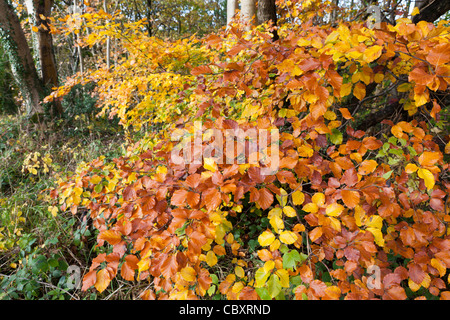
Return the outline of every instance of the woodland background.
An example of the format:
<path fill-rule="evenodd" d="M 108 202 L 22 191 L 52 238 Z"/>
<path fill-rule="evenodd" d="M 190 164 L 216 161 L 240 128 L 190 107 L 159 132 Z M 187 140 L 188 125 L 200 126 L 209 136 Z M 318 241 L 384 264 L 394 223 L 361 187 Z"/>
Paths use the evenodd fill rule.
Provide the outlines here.
<path fill-rule="evenodd" d="M 10 299 L 450 299 L 449 178 L 449 164 L 450 2 L 435 0 L 291 0 L 226 0 L 120 1 L 0 0 L 0 298 Z M 201 119 L 207 128 L 277 128 L 281 133 L 279 144 L 282 155 L 280 171 L 272 176 L 261 177 L 258 166 L 216 164 L 208 158 L 201 166 L 175 166 L 168 155 L 175 146 L 169 138 L 180 131 L 189 139 L 193 121 Z M 378 282 L 371 285 L 374 265 Z"/>

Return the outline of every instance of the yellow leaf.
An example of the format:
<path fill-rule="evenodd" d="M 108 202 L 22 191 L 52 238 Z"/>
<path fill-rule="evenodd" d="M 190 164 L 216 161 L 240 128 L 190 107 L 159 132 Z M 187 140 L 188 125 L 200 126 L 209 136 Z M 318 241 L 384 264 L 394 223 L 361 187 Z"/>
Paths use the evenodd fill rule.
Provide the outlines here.
<path fill-rule="evenodd" d="M 263 267 L 263 270 L 267 273 L 271 271 L 275 266 L 275 262 L 272 260 L 268 260 L 270 261 L 266 261 Z"/>
<path fill-rule="evenodd" d="M 414 16 L 420 13 L 420 11 L 418 7 L 415 7 L 412 12 L 411 15 L 412 16 Z"/>
<path fill-rule="evenodd" d="M 280 207 L 276 207 L 272 209 L 271 209 L 268 214 L 268 218 L 270 219 L 275 216 L 277 216 L 281 218 L 282 216 L 282 212 L 283 212 L 281 208 Z"/>
<path fill-rule="evenodd" d="M 341 231 L 341 225 L 338 219 L 337 219 L 333 217 L 328 217 L 330 225 L 333 229 L 339 232 Z"/>
<path fill-rule="evenodd" d="M 345 97 L 349 95 L 350 95 L 352 87 L 353 84 L 350 82 L 342 85 L 340 91 L 340 95 L 341 97 Z"/>
<path fill-rule="evenodd" d="M 366 226 L 375 228 L 381 230 L 382 227 L 383 219 L 381 216 L 377 215 L 372 215 L 367 219 Z"/>
<path fill-rule="evenodd" d="M 207 264 L 211 267 L 215 265 L 216 264 L 218 260 L 214 252 L 212 251 L 208 251 L 207 255 L 206 256 L 206 260 Z"/>
<path fill-rule="evenodd" d="M 39 31 L 38 27 L 34 26 L 32 26 L 32 31 L 37 33 Z"/>
<path fill-rule="evenodd" d="M 299 190 L 296 190 L 292 195 L 292 200 L 294 205 L 300 205 L 304 203 L 305 197 L 303 193 Z"/>
<path fill-rule="evenodd" d="M 238 278 L 243 278 L 245 277 L 245 273 L 244 269 L 240 266 L 236 266 L 235 268 L 235 272 L 236 276 L 240 277 Z"/>
<path fill-rule="evenodd" d="M 336 217 L 340 215 L 344 209 L 345 208 L 341 205 L 337 203 L 333 203 L 329 205 L 328 205 L 326 209 L 326 213 L 327 215 L 332 217 Z"/>
<path fill-rule="evenodd" d="M 382 52 L 382 47 L 378 45 L 375 45 L 371 47 L 366 49 L 363 54 L 363 60 L 368 63 L 369 63 L 377 59 L 381 56 Z"/>
<path fill-rule="evenodd" d="M 287 206 L 283 208 L 283 212 L 286 216 L 291 217 L 296 217 L 296 210 L 293 208 L 289 206 Z"/>
<path fill-rule="evenodd" d="M 56 217 L 58 212 L 58 208 L 55 206 L 50 206 L 49 205 L 48 210 L 52 215 L 54 217 Z"/>
<path fill-rule="evenodd" d="M 405 168 L 405 172 L 409 174 L 416 172 L 418 169 L 418 168 L 415 164 L 409 163 Z"/>
<path fill-rule="evenodd" d="M 273 252 L 279 249 L 279 248 L 281 244 L 281 242 L 277 239 L 276 239 L 270 244 L 269 249 L 272 253 Z"/>
<path fill-rule="evenodd" d="M 417 172 L 418 172 L 418 176 L 424 180 L 427 190 L 431 190 L 434 187 L 435 181 L 433 174 L 427 169 L 419 168 Z"/>
<path fill-rule="evenodd" d="M 356 84 L 354 89 L 353 92 L 354 96 L 359 100 L 363 100 L 366 95 L 366 86 L 362 83 L 360 82 Z"/>
<path fill-rule="evenodd" d="M 442 277 L 446 274 L 447 269 L 446 266 L 446 265 L 443 264 L 439 259 L 433 258 L 431 260 L 431 266 L 438 270 L 441 278 Z"/>
<path fill-rule="evenodd" d="M 315 213 L 317 212 L 319 208 L 317 204 L 310 202 L 312 203 L 309 203 L 303 206 L 302 210 L 309 213 Z"/>
<path fill-rule="evenodd" d="M 194 281 L 195 281 L 196 277 L 196 272 L 194 268 L 188 266 L 188 267 L 183 268 L 180 272 L 181 276 L 184 280 L 189 282 Z"/>
<path fill-rule="evenodd" d="M 163 166 L 158 166 L 156 170 L 156 173 L 159 174 L 167 174 L 167 167 Z M 213 163 L 215 164 L 214 161 Z M 210 171 L 212 171 L 211 169 Z"/>
<path fill-rule="evenodd" d="M 276 197 L 282 207 L 286 206 L 288 198 L 287 193 L 284 189 L 281 188 L 280 191 L 280 195 L 276 195 Z"/>
<path fill-rule="evenodd" d="M 294 232 L 290 231 L 282 231 L 279 238 L 282 243 L 287 244 L 292 244 L 297 241 L 298 237 Z"/>
<path fill-rule="evenodd" d="M 259 244 L 264 247 L 265 246 L 269 246 L 275 239 L 275 238 L 274 234 L 270 231 L 266 230 L 260 236 L 259 234 L 258 240 Z"/>
<path fill-rule="evenodd" d="M 374 237 L 376 244 L 381 247 L 384 247 L 384 240 L 383 235 L 380 229 L 372 227 L 370 227 L 366 229 L 366 230 L 372 233 Z"/>
<path fill-rule="evenodd" d="M 281 286 L 287 288 L 290 286 L 289 281 L 289 273 L 287 270 L 283 269 L 278 269 L 276 272 L 276 273 L 278 276 L 279 277 Z"/>
<path fill-rule="evenodd" d="M 316 204 L 320 207 L 324 205 L 325 201 L 325 195 L 322 193 L 316 193 L 312 196 L 311 201 Z"/>
<path fill-rule="evenodd" d="M 284 223 L 282 219 L 279 216 L 275 215 L 269 220 L 269 221 L 271 225 L 276 233 L 279 233 L 280 230 L 284 229 Z"/>
<path fill-rule="evenodd" d="M 415 282 L 410 279 L 408 279 L 408 285 L 410 289 L 414 292 L 418 291 L 419 290 L 421 286 L 420 284 L 416 284 Z"/>
<path fill-rule="evenodd" d="M 209 171 L 214 172 L 217 170 L 217 165 L 214 159 L 212 158 L 204 158 L 204 168 Z"/>

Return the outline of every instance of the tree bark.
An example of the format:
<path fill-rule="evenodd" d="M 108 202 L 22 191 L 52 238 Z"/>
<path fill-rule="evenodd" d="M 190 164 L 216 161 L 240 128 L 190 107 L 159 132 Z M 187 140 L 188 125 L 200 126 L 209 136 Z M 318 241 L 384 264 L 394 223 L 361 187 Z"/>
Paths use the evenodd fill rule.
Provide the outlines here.
<path fill-rule="evenodd" d="M 31 116 L 45 112 L 40 102 L 42 97 L 43 88 L 36 70 L 31 51 L 29 47 L 19 20 L 12 6 L 5 0 L 0 0 L 0 40 L 8 54 L 9 59 L 11 64 L 11 68 L 15 79 L 21 91 L 25 103 L 27 115 Z"/>
<path fill-rule="evenodd" d="M 419 7 L 420 13 L 412 17 L 412 23 L 417 23 L 421 21 L 433 22 L 450 10 L 450 1 L 446 0 L 416 0 L 416 7 Z"/>
<path fill-rule="evenodd" d="M 227 26 L 228 26 L 233 18 L 234 18 L 236 11 L 237 10 L 239 9 L 239 5 L 237 0 L 227 0 Z"/>
<path fill-rule="evenodd" d="M 277 23 L 277 19 L 276 6 L 275 0 L 259 0 L 258 2 L 257 13 L 257 18 L 258 24 L 261 24 L 272 21 L 271 22 L 274 27 L 276 27 Z M 274 41 L 278 40 L 278 34 L 276 28 L 274 28 L 272 32 Z"/>
<path fill-rule="evenodd" d="M 256 12 L 256 0 L 241 0 L 241 17 L 246 25 L 246 29 L 247 31 L 251 29 L 253 23 L 252 22 L 252 18 L 255 16 Z"/>
<path fill-rule="evenodd" d="M 50 31 L 50 27 L 47 18 L 51 16 L 51 11 L 55 0 L 33 0 L 34 11 L 33 11 L 35 23 L 39 27 L 38 36 L 39 61 L 42 83 L 44 87 L 48 90 L 59 86 L 58 74 L 55 56 L 53 50 L 53 39 Z M 51 106 L 53 114 L 61 115 L 64 112 L 60 101 L 54 101 Z"/>

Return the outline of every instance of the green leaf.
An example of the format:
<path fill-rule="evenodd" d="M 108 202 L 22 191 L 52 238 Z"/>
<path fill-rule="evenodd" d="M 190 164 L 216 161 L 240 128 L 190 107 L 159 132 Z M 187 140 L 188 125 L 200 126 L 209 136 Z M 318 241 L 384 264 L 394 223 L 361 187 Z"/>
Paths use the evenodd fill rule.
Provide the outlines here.
<path fill-rule="evenodd" d="M 94 191 L 98 193 L 102 193 L 101 192 L 103 189 L 103 185 L 101 183 L 97 184 L 94 188 Z"/>
<path fill-rule="evenodd" d="M 288 269 L 295 270 L 297 265 L 302 263 L 306 260 L 308 256 L 304 253 L 300 253 L 296 250 L 291 250 L 293 251 L 288 252 L 283 255 L 283 268 Z"/>
<path fill-rule="evenodd" d="M 273 298 L 275 298 L 280 293 L 282 288 L 279 277 L 275 274 L 272 274 L 269 279 L 267 283 L 267 287 L 269 295 Z"/>
<path fill-rule="evenodd" d="M 342 144 L 343 140 L 343 134 L 337 129 L 335 128 L 331 130 L 330 141 L 332 143 L 336 145 L 338 145 Z"/>
<path fill-rule="evenodd" d="M 270 269 L 267 273 L 265 269 L 261 267 L 261 268 L 258 269 L 255 274 L 255 279 L 256 283 L 255 287 L 262 287 L 265 285 L 266 281 L 270 274 Z"/>
<path fill-rule="evenodd" d="M 387 180 L 387 178 L 388 180 L 393 172 L 393 170 L 392 170 L 390 171 L 389 171 L 382 176 L 383 178 Z"/>
<path fill-rule="evenodd" d="M 255 288 L 255 290 L 262 301 L 263 300 L 272 300 L 272 299 L 268 292 L 267 288 Z"/>

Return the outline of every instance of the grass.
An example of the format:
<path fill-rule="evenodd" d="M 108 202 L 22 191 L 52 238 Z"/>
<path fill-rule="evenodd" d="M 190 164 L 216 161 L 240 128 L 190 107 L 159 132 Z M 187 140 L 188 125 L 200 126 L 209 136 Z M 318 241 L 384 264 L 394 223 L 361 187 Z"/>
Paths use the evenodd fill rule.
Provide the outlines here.
<path fill-rule="evenodd" d="M 83 115 L 52 122 L 52 127 L 40 127 L 38 131 L 21 116 L 0 116 L 0 299 L 97 299 L 96 293 L 81 293 L 80 281 L 95 254 L 96 233 L 89 225 L 85 214 L 74 216 L 69 212 L 54 216 L 48 211 L 49 199 L 48 190 L 55 186 L 58 178 L 74 171 L 78 163 L 91 161 L 101 155 L 111 158 L 120 156 L 122 152 L 123 135 L 118 126 L 113 126 L 108 122 L 101 120 L 95 120 Z M 124 284 L 117 283 L 111 292 L 104 293 L 105 297 L 128 296 L 131 289 Z"/>

